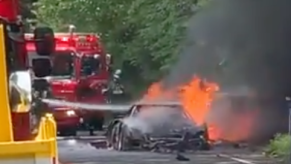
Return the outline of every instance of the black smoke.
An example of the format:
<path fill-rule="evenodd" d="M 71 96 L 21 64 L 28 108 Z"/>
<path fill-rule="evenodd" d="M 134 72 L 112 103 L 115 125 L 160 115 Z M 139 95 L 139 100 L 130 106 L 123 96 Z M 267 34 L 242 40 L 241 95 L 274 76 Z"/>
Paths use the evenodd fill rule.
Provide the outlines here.
<path fill-rule="evenodd" d="M 194 75 L 198 75 L 209 80 L 219 83 L 222 92 L 234 92 L 237 94 L 248 95 L 249 91 L 256 94 L 256 106 L 260 108 L 261 114 L 257 128 L 261 129 L 269 129 L 264 131 L 273 132 L 279 129 L 286 129 L 287 124 L 287 115 L 288 111 L 285 106 L 285 96 L 291 96 L 291 0 L 285 0 L 214 0 L 206 7 L 191 18 L 189 28 L 183 45 L 183 49 L 176 64 L 172 68 L 169 75 L 164 80 L 164 86 L 170 88 L 185 83 L 191 79 Z"/>

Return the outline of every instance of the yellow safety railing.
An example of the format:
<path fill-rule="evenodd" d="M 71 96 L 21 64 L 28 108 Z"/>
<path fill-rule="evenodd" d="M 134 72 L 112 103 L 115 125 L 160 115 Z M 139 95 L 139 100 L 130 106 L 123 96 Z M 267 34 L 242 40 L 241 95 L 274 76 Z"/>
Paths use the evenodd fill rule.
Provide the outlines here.
<path fill-rule="evenodd" d="M 56 133 L 56 124 L 54 119 L 51 114 L 48 114 L 44 117 L 43 117 L 40 123 L 39 128 L 39 132 L 35 139 L 35 140 L 30 141 L 14 142 L 15 141 L 9 142 L 0 142 L 0 162 L 2 158 L 19 158 L 23 157 L 24 158 L 31 155 L 38 157 L 46 157 L 57 158 L 57 154 L 58 154 L 57 150 Z"/>
<path fill-rule="evenodd" d="M 57 136 L 57 132 L 56 123 L 52 114 L 46 114 L 46 116 L 42 118 L 41 122 L 40 123 L 38 134 L 36 138 L 35 137 L 35 141 L 49 141 L 51 146 L 51 150 L 50 151 L 53 156 L 56 157 L 58 153 L 57 150 L 57 142 L 56 140 Z"/>

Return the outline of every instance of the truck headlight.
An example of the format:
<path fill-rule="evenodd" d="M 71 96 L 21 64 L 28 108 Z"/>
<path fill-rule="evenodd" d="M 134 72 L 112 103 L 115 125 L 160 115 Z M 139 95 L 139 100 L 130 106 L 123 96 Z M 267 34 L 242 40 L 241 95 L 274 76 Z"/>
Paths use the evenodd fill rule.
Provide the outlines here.
<path fill-rule="evenodd" d="M 76 114 L 74 110 L 68 110 L 67 112 L 66 110 L 66 115 L 69 116 L 75 116 Z"/>

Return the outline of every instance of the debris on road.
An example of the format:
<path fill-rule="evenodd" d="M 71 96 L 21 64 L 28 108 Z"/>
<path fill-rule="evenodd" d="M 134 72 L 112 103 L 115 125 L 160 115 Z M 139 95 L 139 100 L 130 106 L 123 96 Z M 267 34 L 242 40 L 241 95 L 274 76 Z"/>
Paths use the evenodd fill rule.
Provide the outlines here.
<path fill-rule="evenodd" d="M 190 161 L 190 159 L 186 157 L 179 153 L 178 152 L 176 159 L 179 161 Z"/>

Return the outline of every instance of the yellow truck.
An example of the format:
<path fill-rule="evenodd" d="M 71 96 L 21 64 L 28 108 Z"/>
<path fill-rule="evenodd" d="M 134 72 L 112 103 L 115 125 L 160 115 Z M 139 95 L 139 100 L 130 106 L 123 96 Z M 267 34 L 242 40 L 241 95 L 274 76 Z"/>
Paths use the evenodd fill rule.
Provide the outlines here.
<path fill-rule="evenodd" d="M 21 90 L 18 90 L 20 100 L 15 109 L 11 109 L 11 105 L 9 97 L 9 84 L 6 59 L 7 59 L 7 53 L 5 45 L 6 38 L 4 25 L 0 24 L 0 65 L 0 96 L 1 100 L 0 121 L 1 125 L 0 138 L 0 164 L 57 164 L 58 162 L 57 150 L 56 135 L 56 127 L 55 122 L 52 115 L 48 114 L 44 115 L 38 125 L 38 129 L 37 134 L 33 136 L 30 140 L 26 140 L 16 141 L 15 139 L 14 128 L 12 118 L 12 110 L 14 113 L 18 112 L 29 113 L 29 101 L 25 95 Z"/>
<path fill-rule="evenodd" d="M 39 114 L 37 119 L 32 119 L 34 115 L 31 110 L 32 102 L 32 85 L 31 73 L 28 68 L 25 68 L 25 60 L 26 52 L 25 48 L 24 29 L 20 18 L 18 14 L 19 2 L 16 0 L 4 0 L 0 2 L 0 76 L 0 97 L 1 101 L 0 120 L 1 127 L 0 136 L 0 164 L 58 164 L 56 136 L 56 124 L 52 115 L 48 113 L 43 113 Z M 48 55 L 53 48 L 53 44 L 51 44 L 51 49 L 47 49 L 48 41 L 51 37 L 36 29 L 35 38 L 37 41 L 38 52 L 43 53 L 42 55 Z M 24 75 L 23 77 L 11 76 L 18 73 Z M 41 36 L 44 40 L 38 40 Z M 53 30 L 49 30 L 50 34 Z M 20 85 L 16 83 L 20 81 Z"/>

